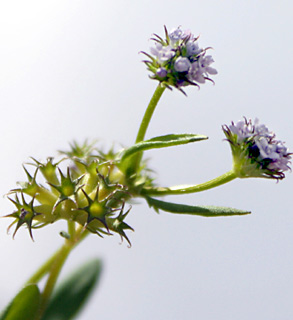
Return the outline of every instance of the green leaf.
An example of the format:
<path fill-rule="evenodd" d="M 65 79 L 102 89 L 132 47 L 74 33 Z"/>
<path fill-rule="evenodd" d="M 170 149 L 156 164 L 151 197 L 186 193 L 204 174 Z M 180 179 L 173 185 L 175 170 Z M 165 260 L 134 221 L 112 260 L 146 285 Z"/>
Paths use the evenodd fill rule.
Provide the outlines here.
<path fill-rule="evenodd" d="M 135 153 L 140 152 L 151 149 L 158 148 L 162 148 L 179 145 L 190 143 L 194 142 L 208 139 L 208 137 L 202 135 L 194 134 L 169 134 L 167 135 L 161 136 L 140 142 L 122 151 L 120 155 L 121 160 L 123 160 L 128 157 L 134 154 Z"/>
<path fill-rule="evenodd" d="M 32 284 L 25 287 L 17 294 L 13 300 L 8 306 L 4 312 L 0 316 L 0 320 L 19 320 L 17 319 L 26 320 L 31 320 L 35 317 L 39 307 L 40 301 L 40 293 L 38 288 L 36 284 Z"/>
<path fill-rule="evenodd" d="M 252 212 L 227 207 L 213 206 L 193 206 L 181 204 L 172 203 L 163 201 L 148 197 L 145 197 L 150 207 L 153 207 L 157 212 L 161 210 L 172 213 L 179 214 L 185 214 L 202 216 L 207 217 L 232 216 L 233 215 L 244 215 L 249 214 Z"/>
<path fill-rule="evenodd" d="M 98 258 L 87 263 L 78 269 L 57 288 L 47 308 L 42 320 L 69 320 L 74 318 L 83 306 L 89 297 L 90 294 L 94 288 L 97 284 L 101 273 L 102 267 L 101 261 Z"/>

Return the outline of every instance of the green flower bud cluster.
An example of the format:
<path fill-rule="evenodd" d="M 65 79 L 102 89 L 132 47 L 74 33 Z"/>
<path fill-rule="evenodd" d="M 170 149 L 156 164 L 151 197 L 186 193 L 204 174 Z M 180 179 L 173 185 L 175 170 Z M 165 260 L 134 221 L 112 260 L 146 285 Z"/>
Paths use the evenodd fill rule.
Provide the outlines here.
<path fill-rule="evenodd" d="M 66 157 L 55 163 L 53 158 L 48 158 L 44 164 L 32 158 L 35 169 L 33 175 L 24 167 L 27 178 L 26 182 L 19 183 L 20 187 L 9 192 L 9 198 L 17 209 L 6 217 L 15 218 L 11 226 L 17 224 L 13 236 L 23 224 L 27 227 L 32 238 L 32 229 L 43 227 L 61 219 L 76 222 L 92 233 L 99 235 L 117 233 L 130 243 L 124 230 L 134 230 L 124 221 L 131 207 L 125 210 L 125 203 L 139 192 L 140 187 L 148 180 L 138 175 L 128 177 L 121 163 L 116 160 L 117 156 L 112 150 L 106 154 L 94 149 L 92 145 L 86 143 L 81 146 L 74 143 L 69 152 L 62 152 Z M 42 184 L 40 175 L 45 179 L 45 184 Z"/>

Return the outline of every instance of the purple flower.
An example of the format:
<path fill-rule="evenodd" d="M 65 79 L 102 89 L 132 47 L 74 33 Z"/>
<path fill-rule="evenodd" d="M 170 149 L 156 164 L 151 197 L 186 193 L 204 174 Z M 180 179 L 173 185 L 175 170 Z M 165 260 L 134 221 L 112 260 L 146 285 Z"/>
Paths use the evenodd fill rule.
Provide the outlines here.
<path fill-rule="evenodd" d="M 238 121 L 235 125 L 234 121 L 230 126 L 224 126 L 223 129 L 228 141 L 230 142 L 234 163 L 234 169 L 241 178 L 250 177 L 263 177 L 268 178 L 283 179 L 285 176 L 284 172 L 290 169 L 289 163 L 290 165 L 291 154 L 285 146 L 283 142 L 276 140 L 274 133 L 267 128 L 264 124 L 260 124 L 258 119 L 255 119 L 254 123 L 250 120 L 244 119 L 244 121 Z"/>
<path fill-rule="evenodd" d="M 193 37 L 193 36 L 190 31 L 190 30 L 183 31 L 180 27 L 176 28 L 175 30 L 175 28 L 171 30 L 170 34 L 169 32 L 169 37 L 171 44 L 171 45 L 175 45 L 178 41 L 186 39 L 188 37 Z"/>
<path fill-rule="evenodd" d="M 174 69 L 178 72 L 187 72 L 191 66 L 191 64 L 188 58 L 179 56 L 175 61 L 174 65 Z"/>
<path fill-rule="evenodd" d="M 157 57 L 159 63 L 162 64 L 166 63 L 168 61 L 174 57 L 175 53 L 171 46 L 163 46 L 162 44 L 158 43 L 156 43 L 155 45 L 155 49 L 153 46 L 151 49 L 151 53 L 155 56 Z"/>
<path fill-rule="evenodd" d="M 189 40 L 186 44 L 187 55 L 188 57 L 195 56 L 199 54 L 204 50 L 200 48 L 199 47 L 199 46 L 197 42 L 193 40 L 194 41 Z"/>
<path fill-rule="evenodd" d="M 241 142 L 245 139 L 251 136 L 252 132 L 252 126 L 251 122 L 242 121 L 238 121 L 235 125 L 233 121 L 232 123 L 233 124 L 229 126 L 230 131 L 237 136 L 237 141 L 240 142 Z"/>
<path fill-rule="evenodd" d="M 156 73 L 156 75 L 160 78 L 164 78 L 166 77 L 168 73 L 166 69 L 162 68 L 159 68 Z"/>
<path fill-rule="evenodd" d="M 208 78 L 210 81 L 209 74 L 213 75 L 217 74 L 217 70 L 211 67 L 210 68 L 210 64 L 214 62 L 214 61 L 211 56 L 200 56 L 198 60 L 193 63 L 189 73 L 188 76 L 190 80 L 190 81 L 194 81 L 200 83 L 204 83 Z"/>
<path fill-rule="evenodd" d="M 184 31 L 179 27 L 171 30 L 170 34 L 165 27 L 166 38 L 164 41 L 160 36 L 156 35 L 151 39 L 155 41 L 154 46 L 150 48 L 151 55 L 144 53 L 150 60 L 144 61 L 152 74 L 151 78 L 159 81 L 168 88 L 175 87 L 184 93 L 182 87 L 190 85 L 198 86 L 198 83 L 205 83 L 206 80 L 211 80 L 209 76 L 217 74 L 217 70 L 210 66 L 214 61 L 210 55 L 205 55 L 207 49 L 201 49 L 196 39 L 189 29 Z"/>

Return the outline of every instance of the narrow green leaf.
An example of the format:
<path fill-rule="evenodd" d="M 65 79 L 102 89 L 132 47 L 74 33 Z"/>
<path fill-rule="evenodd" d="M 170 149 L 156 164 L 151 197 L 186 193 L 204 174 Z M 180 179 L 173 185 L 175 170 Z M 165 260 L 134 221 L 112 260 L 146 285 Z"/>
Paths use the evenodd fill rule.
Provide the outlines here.
<path fill-rule="evenodd" d="M 39 307 L 40 301 L 40 293 L 38 288 L 36 284 L 32 284 L 25 287 L 17 294 L 13 300 L 8 306 L 4 312 L 0 316 L 0 320 L 19 320 L 17 319 L 26 320 L 31 320 L 35 317 Z"/>
<path fill-rule="evenodd" d="M 163 201 L 148 197 L 145 197 L 150 207 L 153 207 L 157 212 L 161 210 L 172 213 L 179 214 L 185 214 L 202 216 L 207 217 L 232 216 L 233 215 L 244 215 L 249 214 L 252 212 L 227 207 L 213 206 L 191 206 L 189 205 L 172 203 Z"/>
<path fill-rule="evenodd" d="M 161 136 L 140 142 L 122 151 L 120 155 L 121 160 L 123 160 L 128 157 L 134 154 L 135 153 L 140 152 L 151 149 L 158 148 L 162 148 L 179 145 L 190 143 L 194 142 L 208 139 L 209 138 L 203 135 L 193 134 L 169 134 L 167 135 Z"/>
<path fill-rule="evenodd" d="M 74 318 L 81 309 L 87 300 L 90 294 L 94 288 L 97 284 L 101 273 L 102 267 L 101 261 L 98 258 L 87 263 L 78 269 L 57 288 L 42 319 L 43 320 L 69 320 Z"/>

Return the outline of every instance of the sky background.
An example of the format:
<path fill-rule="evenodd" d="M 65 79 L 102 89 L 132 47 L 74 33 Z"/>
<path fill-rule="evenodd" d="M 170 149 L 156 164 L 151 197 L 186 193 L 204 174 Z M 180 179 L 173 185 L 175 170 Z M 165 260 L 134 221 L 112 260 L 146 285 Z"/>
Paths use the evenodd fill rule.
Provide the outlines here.
<path fill-rule="evenodd" d="M 162 150 L 149 151 L 150 165 L 157 173 L 157 182 L 163 186 L 205 182 L 231 169 L 231 154 L 221 129 L 222 125 L 245 117 L 261 119 L 293 151 L 292 106 L 293 8 L 292 1 L 234 1 L 176 1 L 130 0 L 108 1 L 56 1 L 0 1 L 0 104 L 1 108 L 0 145 L 2 155 L 0 159 L 0 194 L 4 195 L 26 177 L 21 166 L 32 156 L 40 160 L 57 155 L 57 150 L 68 149 L 68 143 L 74 140 L 98 139 L 98 145 L 107 149 L 114 143 L 130 146 L 133 142 L 146 106 L 157 84 L 150 80 L 139 51 L 149 51 L 151 33 L 163 34 L 163 25 L 171 29 L 180 25 L 200 36 L 199 44 L 203 47 L 213 46 L 214 67 L 220 72 L 214 78 L 215 86 L 210 83 L 201 86 L 201 90 L 186 88 L 188 98 L 176 91 L 164 93 L 146 137 L 166 134 L 191 132 L 208 135 L 209 141 Z M 247 216 L 220 218 L 206 218 L 155 213 L 143 202 L 133 207 L 127 221 L 136 231 L 128 234 L 132 243 L 131 249 L 116 236 L 103 239 L 92 235 L 73 251 L 62 273 L 62 277 L 89 258 L 98 257 L 103 258 L 104 268 L 100 286 L 78 319 L 110 319 L 147 320 L 151 319 L 250 320 L 291 320 L 293 316 L 292 302 L 293 290 L 293 257 L 292 174 L 288 172 L 286 180 L 278 182 L 262 179 L 237 180 L 226 185 L 200 194 L 164 198 L 169 200 L 196 205 L 219 205 L 251 210 L 252 214 Z M 63 242 L 58 233 L 65 228 L 63 221 L 34 232 L 35 243 L 31 241 L 25 227 L 19 230 L 14 241 L 5 231 L 12 220 L 0 219 L 1 266 L 0 271 L 0 308 L 4 307 L 26 280 Z M 11 213 L 15 208 L 4 196 L 0 201 L 1 215 Z"/>

